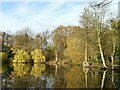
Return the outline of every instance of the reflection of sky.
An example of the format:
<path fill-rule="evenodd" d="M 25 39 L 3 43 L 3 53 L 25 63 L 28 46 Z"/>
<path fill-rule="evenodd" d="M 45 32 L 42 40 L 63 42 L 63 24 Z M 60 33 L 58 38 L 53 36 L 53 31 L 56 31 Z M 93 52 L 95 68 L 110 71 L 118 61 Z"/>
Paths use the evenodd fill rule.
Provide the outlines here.
<path fill-rule="evenodd" d="M 55 88 L 53 87 L 54 83 L 55 80 L 53 76 L 49 77 L 46 77 L 46 82 L 47 80 L 46 87 L 47 88 Z"/>
<path fill-rule="evenodd" d="M 51 30 L 55 28 L 59 25 L 79 25 L 79 17 L 81 13 L 82 12 L 84 7 L 88 4 L 86 0 L 81 0 L 81 2 L 47 2 L 2 2 L 2 10 L 0 12 L 0 30 L 4 31 L 8 31 L 9 30 L 13 32 L 13 33 L 17 30 L 19 30 L 23 28 L 28 26 L 29 27 L 36 33 L 37 32 L 45 31 L 45 30 L 49 29 Z M 117 5 L 115 3 L 111 6 L 114 7 L 114 12 L 116 7 L 117 9 Z M 113 0 L 116 1 L 118 0 Z M 113 11 L 113 8 L 112 9 Z"/>

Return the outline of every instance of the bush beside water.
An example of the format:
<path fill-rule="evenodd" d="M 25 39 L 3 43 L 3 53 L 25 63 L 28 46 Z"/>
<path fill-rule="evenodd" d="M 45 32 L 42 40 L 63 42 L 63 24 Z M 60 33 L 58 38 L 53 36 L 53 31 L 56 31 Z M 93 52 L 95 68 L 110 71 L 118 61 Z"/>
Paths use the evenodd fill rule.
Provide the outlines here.
<path fill-rule="evenodd" d="M 24 50 L 17 50 L 16 54 L 14 56 L 13 62 L 20 62 L 21 63 L 30 62 L 34 61 L 34 63 L 39 62 L 45 62 L 45 57 L 42 53 L 42 50 L 37 49 L 32 52 L 31 53 L 31 54 Z"/>

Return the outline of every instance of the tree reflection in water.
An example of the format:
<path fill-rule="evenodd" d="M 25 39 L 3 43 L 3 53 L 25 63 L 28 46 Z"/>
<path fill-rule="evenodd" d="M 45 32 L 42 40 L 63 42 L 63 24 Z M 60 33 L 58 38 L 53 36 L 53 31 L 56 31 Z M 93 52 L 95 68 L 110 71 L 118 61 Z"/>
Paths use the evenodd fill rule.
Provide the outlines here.
<path fill-rule="evenodd" d="M 7 80 L 8 87 L 9 86 L 16 88 L 22 88 L 33 87 L 37 87 L 37 88 L 42 86 L 41 83 L 42 82 L 43 83 L 40 77 L 41 73 L 45 70 L 45 65 L 43 64 L 34 64 L 32 67 L 32 64 L 24 64 L 21 63 L 17 64 L 13 64 L 13 70 L 9 76 L 9 78 Z"/>
<path fill-rule="evenodd" d="M 104 86 L 105 79 L 106 73 L 108 71 L 105 70 L 103 74 L 101 85 L 101 90 Z"/>
<path fill-rule="evenodd" d="M 88 84 L 88 78 L 87 73 L 88 75 L 89 68 L 83 68 L 83 69 L 85 76 L 85 81 L 86 89 L 88 87 L 87 82 Z"/>
<path fill-rule="evenodd" d="M 4 69 L 3 75 L 4 77 L 2 78 L 4 83 L 3 87 L 6 88 L 10 87 L 11 88 L 102 88 L 115 88 L 115 87 L 119 88 L 120 86 L 119 84 L 120 80 L 119 78 L 120 76 L 118 73 L 116 76 L 115 72 L 109 71 L 104 71 L 96 69 L 83 68 L 83 67 L 75 65 L 69 65 L 69 64 L 65 66 L 60 66 L 58 65 L 54 66 L 50 65 L 50 66 L 42 64 L 33 64 L 35 65 L 29 64 L 13 64 L 13 69 L 9 74 L 5 74 L 8 73 L 7 69 Z"/>

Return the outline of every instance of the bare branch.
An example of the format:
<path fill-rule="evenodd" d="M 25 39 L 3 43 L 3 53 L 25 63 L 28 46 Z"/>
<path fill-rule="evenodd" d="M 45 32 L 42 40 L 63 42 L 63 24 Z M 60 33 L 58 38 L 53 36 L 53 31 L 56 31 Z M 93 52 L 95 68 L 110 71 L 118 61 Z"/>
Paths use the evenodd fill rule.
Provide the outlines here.
<path fill-rule="evenodd" d="M 106 6 L 110 4 L 110 2 L 111 4 L 113 0 L 109 1 L 107 0 L 103 0 L 103 1 L 97 4 L 94 3 L 93 6 L 91 3 L 90 6 L 93 7 L 97 7 L 98 8 Z M 106 2 L 107 1 L 109 2 Z"/>

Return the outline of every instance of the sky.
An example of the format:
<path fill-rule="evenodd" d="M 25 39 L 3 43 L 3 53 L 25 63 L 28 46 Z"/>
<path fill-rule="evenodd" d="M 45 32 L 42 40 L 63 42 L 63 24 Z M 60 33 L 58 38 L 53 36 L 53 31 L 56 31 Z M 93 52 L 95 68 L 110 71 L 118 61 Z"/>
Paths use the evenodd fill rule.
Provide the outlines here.
<path fill-rule="evenodd" d="M 60 25 L 65 25 L 63 26 L 72 25 L 79 25 L 80 16 L 82 13 L 84 8 L 88 5 L 91 0 L 34 0 L 34 2 L 31 0 L 2 0 L 0 3 L 0 31 L 6 31 L 4 32 L 14 33 L 19 30 L 21 30 L 24 28 L 29 27 L 32 31 L 33 33 L 37 33 L 42 32 L 48 30 L 53 30 L 59 26 Z M 120 0 L 113 0 L 109 9 L 110 9 L 109 12 L 110 10 L 113 14 L 113 15 L 117 16 L 118 12 L 118 1 Z"/>

